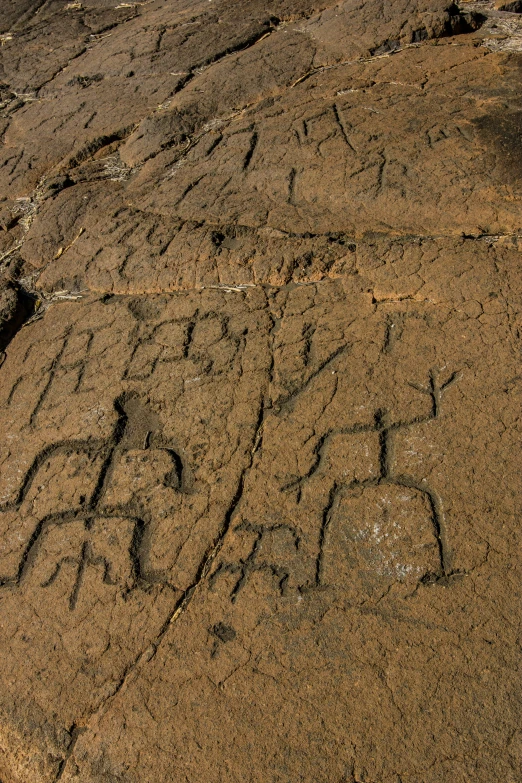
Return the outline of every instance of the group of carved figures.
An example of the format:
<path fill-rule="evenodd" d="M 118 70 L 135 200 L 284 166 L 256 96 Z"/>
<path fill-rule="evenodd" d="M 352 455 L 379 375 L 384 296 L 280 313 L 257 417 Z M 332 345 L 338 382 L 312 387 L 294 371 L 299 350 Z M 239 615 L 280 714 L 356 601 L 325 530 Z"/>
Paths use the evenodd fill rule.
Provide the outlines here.
<path fill-rule="evenodd" d="M 104 532 L 112 526 L 124 526 L 128 534 L 120 539 L 126 548 L 128 589 L 129 575 L 132 589 L 144 586 L 148 578 L 142 562 L 142 544 L 147 522 L 130 505 L 108 504 L 107 494 L 116 464 L 129 449 L 130 433 L 136 430 L 133 419 L 136 414 L 136 398 L 123 396 L 114 402 L 117 418 L 111 437 L 105 440 L 64 441 L 50 445 L 38 454 L 25 474 L 15 499 L 0 508 L 0 520 L 3 513 L 23 512 L 24 503 L 38 483 L 38 476 L 53 457 L 59 454 L 77 454 L 96 461 L 97 468 L 89 496 L 83 495 L 78 506 L 48 513 L 39 520 L 24 548 L 16 572 L 2 576 L 0 586 L 19 588 L 33 568 L 39 552 L 49 537 L 68 528 L 74 535 L 63 535 L 63 551 L 59 546 L 50 548 L 53 563 L 48 566 L 46 579 L 41 582 L 42 589 L 53 583 L 65 565 L 77 573 L 69 595 L 69 609 L 75 610 L 85 571 L 95 566 L 106 584 L 117 584 L 119 576 L 108 550 L 104 551 Z M 393 422 L 386 410 L 377 410 L 370 424 L 356 424 L 339 432 L 346 434 L 376 433 L 379 443 L 379 473 L 369 478 L 341 483 L 332 480 L 327 505 L 319 522 L 318 538 L 320 543 L 315 570 L 315 584 L 322 582 L 324 547 L 337 497 L 352 493 L 374 492 L 376 488 L 394 487 L 423 497 L 428 510 L 432 534 L 436 543 L 438 563 L 435 576 L 446 576 L 449 572 L 446 525 L 442 501 L 439 495 L 423 481 L 410 476 L 395 474 L 391 457 L 395 432 L 439 418 L 443 394 L 459 377 L 456 372 L 440 384 L 438 370 L 431 370 L 427 386 L 411 385 L 419 392 L 429 397 L 430 407 L 426 414 L 406 422 Z M 282 590 L 289 575 L 285 568 L 263 559 L 263 538 L 274 533 L 274 526 L 243 522 L 251 536 L 251 550 L 235 562 L 218 561 L 211 578 L 215 580 L 221 574 L 232 575 L 235 582 L 231 594 L 233 601 L 252 573 L 258 571 L 270 571 Z M 172 468 L 169 474 L 160 476 L 159 481 L 169 480 L 171 486 L 182 492 L 184 466 L 180 454 L 164 441 L 160 432 L 147 433 L 142 444 L 143 450 L 159 449 L 167 456 Z M 301 485 L 322 469 L 324 454 L 333 436 L 331 431 L 318 440 L 314 463 L 308 474 L 293 483 L 300 490 Z M 299 546 L 296 532 L 292 530 L 289 534 Z"/>

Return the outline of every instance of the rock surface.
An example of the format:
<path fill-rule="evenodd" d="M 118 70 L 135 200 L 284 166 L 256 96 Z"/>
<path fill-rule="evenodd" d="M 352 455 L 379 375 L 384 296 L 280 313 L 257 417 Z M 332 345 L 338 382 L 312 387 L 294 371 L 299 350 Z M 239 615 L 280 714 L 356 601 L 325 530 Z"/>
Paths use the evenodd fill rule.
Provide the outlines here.
<path fill-rule="evenodd" d="M 520 661 L 520 336 L 522 325 L 522 155 L 522 20 L 517 3 L 365 0 L 200 1 L 5 2 L 0 11 L 1 124 L 0 173 L 0 632 L 0 780 L 4 783 L 262 783 L 519 783 L 522 760 Z"/>

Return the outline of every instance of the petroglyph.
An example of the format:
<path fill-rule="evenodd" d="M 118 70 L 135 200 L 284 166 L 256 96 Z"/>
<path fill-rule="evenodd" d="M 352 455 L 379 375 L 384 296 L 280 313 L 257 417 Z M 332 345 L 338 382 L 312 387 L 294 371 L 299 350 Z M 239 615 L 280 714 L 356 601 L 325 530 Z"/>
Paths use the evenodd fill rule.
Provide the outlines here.
<path fill-rule="evenodd" d="M 24 476 L 15 500 L 0 507 L 0 514 L 14 512 L 23 513 L 24 505 L 34 484 L 38 483 L 41 471 L 58 455 L 70 457 L 83 455 L 99 466 L 90 478 L 90 487 L 80 487 L 79 505 L 58 511 L 50 510 L 37 524 L 22 555 L 16 574 L 1 577 L 1 585 L 20 585 L 34 570 L 40 573 L 50 568 L 52 572 L 40 582 L 41 587 L 50 586 L 66 566 L 72 566 L 76 573 L 69 597 L 69 609 L 75 609 L 86 567 L 100 568 L 102 582 L 112 585 L 119 583 L 128 590 L 152 580 L 143 562 L 142 546 L 146 523 L 138 514 L 142 511 L 138 497 L 132 495 L 127 503 L 121 503 L 121 492 L 117 494 L 113 485 L 116 472 L 140 446 L 145 460 L 162 453 L 168 458 L 162 472 L 155 478 L 158 483 L 183 491 L 183 463 L 176 451 L 163 444 L 161 433 L 147 428 L 154 425 L 152 417 L 142 410 L 137 397 L 125 395 L 115 401 L 114 406 L 118 416 L 112 435 L 104 440 L 68 441 L 55 443 L 38 454 Z M 109 554 L 114 547 L 110 539 L 120 535 L 126 552 L 115 552 L 116 560 L 128 559 L 128 565 L 120 574 Z M 43 548 L 46 565 L 39 564 L 39 552 Z M 54 365 L 50 373 L 50 383 L 53 377 Z M 83 470 L 78 479 L 80 483 L 84 474 Z"/>
<path fill-rule="evenodd" d="M 361 550 L 367 550 L 363 558 L 366 568 L 397 579 L 411 578 L 427 580 L 448 577 L 451 573 L 451 559 L 448 547 L 448 533 L 442 497 L 424 479 L 397 472 L 394 434 L 441 418 L 441 406 L 444 393 L 461 378 L 461 372 L 453 372 L 441 383 L 439 369 L 430 370 L 427 386 L 410 383 L 412 388 L 429 398 L 429 412 L 406 421 L 393 421 L 385 409 L 376 410 L 372 423 L 331 430 L 320 437 L 314 449 L 314 460 L 306 475 L 282 486 L 281 491 L 295 493 L 297 506 L 301 504 L 303 485 L 308 484 L 308 493 L 313 493 L 314 482 L 319 481 L 327 500 L 308 535 L 318 541 L 313 579 L 297 585 L 297 589 L 323 586 L 343 580 L 349 581 Z M 296 528 L 284 523 L 266 524 L 244 520 L 235 527 L 234 534 L 243 541 L 244 555 L 236 562 L 221 561 L 212 575 L 212 583 L 229 573 L 237 580 L 230 588 L 233 602 L 250 576 L 260 571 L 271 575 L 278 590 L 284 595 L 292 571 L 299 571 L 299 557 L 306 558 L 310 550 L 306 545 L 300 550 L 302 535 Z M 344 478 L 350 471 L 334 472 L 332 460 L 338 462 L 346 448 L 346 460 L 351 464 L 359 457 L 359 475 L 348 483 Z M 375 453 L 370 456 L 372 448 L 368 445 L 373 434 L 376 439 Z M 330 358 L 314 376 L 323 371 L 334 360 Z M 371 475 L 364 476 L 364 462 Z"/>
<path fill-rule="evenodd" d="M 324 468 L 324 454 L 328 448 L 330 439 L 335 435 L 347 435 L 368 432 L 377 433 L 379 441 L 379 475 L 362 480 L 356 479 L 346 485 L 334 482 L 329 493 L 329 502 L 323 512 L 323 519 L 320 536 L 321 545 L 317 563 L 317 585 L 321 584 L 324 564 L 324 548 L 328 541 L 330 524 L 339 511 L 340 497 L 343 497 L 345 504 L 348 493 L 353 492 L 364 499 L 364 489 L 372 487 L 398 487 L 406 491 L 398 495 L 406 505 L 414 495 L 424 496 L 426 508 L 432 524 L 438 551 L 438 561 L 435 576 L 447 576 L 450 571 L 450 560 L 448 551 L 446 522 L 442 499 L 437 492 L 430 488 L 426 480 L 418 480 L 411 476 L 397 473 L 394 466 L 395 452 L 395 433 L 401 430 L 440 418 L 442 397 L 448 388 L 459 379 L 461 373 L 455 372 L 443 383 L 439 382 L 439 369 L 433 369 L 430 373 L 429 381 L 427 386 L 411 383 L 412 387 L 430 398 L 431 408 L 428 414 L 416 417 L 409 421 L 392 422 L 386 410 L 380 410 L 375 413 L 373 425 L 355 425 L 349 430 L 327 433 L 321 441 L 317 451 L 317 461 L 306 478 L 311 479 L 316 472 Z M 391 515 L 391 523 L 398 525 L 399 521 L 393 519 L 393 511 L 388 511 L 386 507 L 390 502 L 386 496 L 386 492 L 368 493 L 376 496 L 381 495 L 383 506 L 377 500 L 376 504 L 383 512 L 386 522 Z M 377 540 L 381 524 L 377 519 L 375 531 Z M 350 524 L 357 528 L 358 520 L 353 517 Z M 405 564 L 406 573 L 415 567 Z M 422 576 L 429 577 L 429 572 Z M 423 524 L 419 521 L 419 528 Z"/>
<path fill-rule="evenodd" d="M 324 782 L 518 783 L 520 763 L 520 432 L 521 236 L 519 3 L 434 0 L 282 0 L 147 0 L 143 2 L 5 0 L 0 6 L 0 774 L 3 783 L 227 783 Z"/>
<path fill-rule="evenodd" d="M 251 539 L 249 550 L 244 558 L 235 563 L 221 562 L 211 577 L 210 584 L 213 585 L 219 577 L 225 574 L 232 574 L 237 580 L 232 588 L 231 597 L 233 602 L 252 573 L 259 572 L 265 572 L 272 578 L 280 593 L 284 594 L 289 575 L 290 562 L 288 556 L 299 557 L 299 536 L 296 530 L 290 526 L 285 524 L 265 525 L 246 522 L 239 523 L 234 532 L 240 535 L 244 533 Z"/>

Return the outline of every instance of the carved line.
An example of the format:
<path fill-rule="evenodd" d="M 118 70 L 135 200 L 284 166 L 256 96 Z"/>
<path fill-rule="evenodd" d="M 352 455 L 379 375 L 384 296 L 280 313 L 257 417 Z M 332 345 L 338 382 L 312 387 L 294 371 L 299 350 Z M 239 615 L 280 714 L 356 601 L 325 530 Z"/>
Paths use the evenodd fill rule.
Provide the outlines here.
<path fill-rule="evenodd" d="M 299 551 L 300 539 L 296 529 L 289 525 L 282 523 L 271 525 L 254 524 L 245 520 L 236 527 L 236 532 L 245 531 L 255 533 L 255 538 L 251 549 L 246 558 L 237 563 L 227 562 L 221 562 L 211 576 L 209 581 L 211 589 L 219 576 L 225 573 L 240 574 L 230 593 L 231 602 L 235 602 L 238 595 L 245 585 L 250 573 L 266 571 L 278 579 L 278 588 L 281 595 L 285 595 L 286 585 L 290 575 L 286 569 L 275 564 L 264 561 L 259 562 L 258 558 L 260 553 L 264 536 L 269 533 L 281 530 L 286 530 L 291 534 L 296 551 Z"/>
<path fill-rule="evenodd" d="M 20 585 L 33 563 L 48 528 L 52 525 L 59 525 L 82 520 L 86 531 L 91 529 L 96 519 L 125 519 L 134 525 L 129 554 L 136 587 L 145 582 L 151 583 L 157 580 L 144 572 L 141 560 L 141 551 L 146 522 L 134 513 L 134 509 L 128 506 L 118 506 L 111 508 L 101 508 L 115 467 L 115 454 L 122 450 L 122 442 L 129 424 L 129 418 L 124 407 L 133 395 L 123 394 L 113 403 L 118 417 L 111 436 L 107 439 L 64 441 L 44 448 L 35 458 L 25 475 L 15 500 L 0 507 L 0 512 L 18 511 L 25 500 L 41 467 L 52 455 L 62 453 L 69 455 L 84 453 L 92 457 L 99 456 L 103 458 L 93 492 L 88 502 L 80 507 L 46 515 L 37 524 L 21 557 L 16 575 L 0 578 L 0 585 Z M 90 564 L 98 565 L 102 562 L 92 554 L 91 545 L 84 541 L 79 559 L 67 556 L 61 559 L 47 584 L 51 584 L 57 577 L 63 563 L 75 561 L 78 565 L 78 573 L 69 603 L 72 610 L 76 605 L 85 567 Z M 186 492 L 185 471 L 181 457 L 172 447 L 158 446 L 171 456 L 173 467 L 171 472 L 164 477 L 165 485 Z M 152 432 L 148 432 L 145 441 L 145 447 L 150 446 L 151 440 L 157 441 Z M 105 576 L 111 568 L 107 560 L 105 564 Z"/>
<path fill-rule="evenodd" d="M 375 412 L 373 424 L 356 424 L 351 427 L 333 430 L 321 437 L 315 448 L 316 460 L 306 475 L 282 487 L 282 491 L 298 487 L 297 503 L 301 501 L 301 485 L 318 470 L 323 460 L 324 450 L 333 434 L 379 433 L 379 475 L 375 478 L 353 481 L 347 485 L 339 485 L 334 481 L 322 514 L 314 576 L 314 587 L 321 587 L 325 544 L 333 511 L 342 492 L 386 485 L 413 489 L 422 494 L 428 501 L 433 529 L 437 544 L 439 564 L 439 573 L 435 574 L 436 579 L 451 575 L 446 530 L 446 523 L 442 500 L 438 494 L 423 481 L 419 482 L 407 475 L 396 475 L 393 471 L 393 434 L 399 430 L 439 418 L 443 393 L 461 377 L 461 372 L 454 372 L 444 383 L 439 384 L 439 370 L 434 368 L 429 371 L 429 381 L 426 387 L 414 384 L 409 385 L 431 398 L 431 409 L 426 415 L 415 417 L 409 421 L 390 422 L 388 411 L 380 409 Z M 255 538 L 247 557 L 236 562 L 221 562 L 210 577 L 210 587 L 224 573 L 239 575 L 229 595 L 233 603 L 246 583 L 250 574 L 257 571 L 267 571 L 278 579 L 279 592 L 283 596 L 290 574 L 285 568 L 259 559 L 263 537 L 274 530 L 285 529 L 292 533 L 297 551 L 301 541 L 296 530 L 288 525 L 262 525 L 243 521 L 235 530 L 255 533 Z M 345 346 L 333 353 L 307 381 L 305 388 L 318 373 L 349 346 Z M 300 394 L 303 389 L 295 393 Z"/>
<path fill-rule="evenodd" d="M 375 413 L 373 425 L 357 425 L 347 430 L 339 430 L 330 432 L 319 441 L 316 460 L 306 477 L 288 485 L 283 489 L 288 489 L 311 477 L 318 470 L 323 458 L 323 451 L 330 437 L 335 434 L 371 431 L 379 433 L 379 474 L 377 478 L 351 482 L 345 489 L 349 491 L 358 488 L 383 485 L 393 485 L 413 489 L 427 497 L 429 503 L 434 533 L 437 542 L 440 568 L 440 576 L 447 576 L 450 572 L 450 560 L 447 540 L 446 521 L 442 501 L 439 495 L 424 482 L 418 482 L 411 477 L 403 475 L 395 475 L 393 471 L 393 433 L 405 428 L 439 418 L 443 393 L 461 377 L 461 372 L 455 372 L 441 385 L 438 380 L 439 370 L 433 367 L 429 374 L 429 382 L 427 387 L 411 384 L 412 387 L 431 398 L 432 404 L 431 410 L 427 415 L 414 418 L 408 422 L 390 422 L 387 411 L 379 410 Z M 328 502 L 323 512 L 323 520 L 320 533 L 319 550 L 316 566 L 316 584 L 320 585 L 324 545 L 333 507 L 342 488 L 333 483 Z"/>
<path fill-rule="evenodd" d="M 66 331 L 60 350 L 52 362 L 49 372 L 49 376 L 47 382 L 38 399 L 29 420 L 30 427 L 34 425 L 37 416 L 49 392 L 60 363 L 60 361 L 67 347 L 69 338 L 73 327 L 69 327 Z"/>

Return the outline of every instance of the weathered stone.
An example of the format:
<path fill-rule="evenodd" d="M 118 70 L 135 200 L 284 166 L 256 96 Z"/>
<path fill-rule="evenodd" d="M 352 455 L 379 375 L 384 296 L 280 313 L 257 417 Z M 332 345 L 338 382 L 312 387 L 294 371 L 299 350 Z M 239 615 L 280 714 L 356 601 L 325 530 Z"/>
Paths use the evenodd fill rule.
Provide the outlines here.
<path fill-rule="evenodd" d="M 0 367 L 5 358 L 4 350 L 14 335 L 22 325 L 27 318 L 28 320 L 34 309 L 34 301 L 23 292 L 18 284 L 15 283 L 7 276 L 0 280 Z"/>
<path fill-rule="evenodd" d="M 513 0 L 495 0 L 495 8 L 499 10 L 510 12 L 521 13 L 522 11 L 522 2 L 519 0 L 511 1 Z"/>
<path fill-rule="evenodd" d="M 3 670 L 2 725 L 10 728 L 1 737 L 9 774 L 52 780 L 70 735 L 62 730 L 105 699 L 146 645 L 152 643 L 204 571 L 227 524 L 250 453 L 269 362 L 262 296 L 253 295 L 253 309 L 217 292 L 173 300 L 111 300 L 82 306 L 64 305 L 48 313 L 44 332 L 39 321 L 23 330 L 12 344 L 13 354 L 24 353 L 24 362 L 6 360 L 4 369 L 2 429 L 7 435 L 2 454 L 2 524 L 2 637 L 12 652 Z M 50 731 L 35 761 L 19 760 L 20 741 L 39 745 L 42 709 Z"/>
<path fill-rule="evenodd" d="M 81 288 L 119 292 L 159 291 L 210 284 L 286 283 L 292 280 L 315 280 L 353 270 L 352 240 L 373 231 L 388 232 L 392 225 L 394 235 L 494 234 L 522 232 L 519 204 L 521 183 L 518 138 L 519 115 L 512 96 L 520 93 L 517 70 L 510 58 L 473 47 L 449 45 L 414 49 L 368 63 L 317 73 L 281 97 L 253 107 L 235 118 L 210 128 L 192 141 L 186 153 L 162 152 L 135 174 L 124 163 L 124 149 L 93 164 L 86 175 L 89 179 L 45 202 L 28 235 L 22 254 L 36 268 L 46 267 L 39 283 L 46 289 Z M 440 104 L 451 85 L 453 101 L 441 110 Z M 497 85 L 499 67 L 506 80 L 503 87 Z"/>
<path fill-rule="evenodd" d="M 18 22 L 26 18 L 41 4 L 36 0 L 6 0 L 2 5 L 0 12 L 0 33 L 6 34 Z"/>
<path fill-rule="evenodd" d="M 522 328 L 519 15 L 484 2 L 455 4 L 442 0 L 275 0 L 271 3 L 192 0 L 6 3 L 1 12 L 0 309 L 0 775 L 3 783 L 276 783 L 518 783 L 520 775 L 520 424 L 520 336 Z"/>

